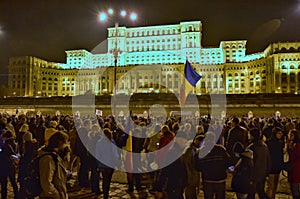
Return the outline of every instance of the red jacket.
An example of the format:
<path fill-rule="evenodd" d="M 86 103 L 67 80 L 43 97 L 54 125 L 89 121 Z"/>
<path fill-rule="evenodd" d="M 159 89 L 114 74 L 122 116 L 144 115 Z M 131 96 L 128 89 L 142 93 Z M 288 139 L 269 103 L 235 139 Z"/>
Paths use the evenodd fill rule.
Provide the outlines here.
<path fill-rule="evenodd" d="M 297 143 L 295 147 L 290 151 L 290 162 L 291 170 L 289 174 L 289 182 L 292 183 L 300 183 L 300 143 Z"/>

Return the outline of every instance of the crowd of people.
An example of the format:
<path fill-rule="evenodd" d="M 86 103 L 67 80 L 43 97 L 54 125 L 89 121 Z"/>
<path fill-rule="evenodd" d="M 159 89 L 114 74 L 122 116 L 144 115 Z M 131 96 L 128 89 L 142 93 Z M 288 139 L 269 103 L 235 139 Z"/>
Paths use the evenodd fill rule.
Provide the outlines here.
<path fill-rule="evenodd" d="M 113 150 L 108 155 L 104 149 L 112 144 L 129 152 L 146 154 L 146 159 L 137 159 L 135 155 L 130 166 L 141 173 L 127 171 L 128 188 L 127 193 L 133 197 L 134 187 L 137 191 L 140 198 L 146 198 L 147 194 L 142 185 L 142 172 L 149 172 L 153 182 L 149 191 L 158 199 L 162 198 L 177 199 L 196 199 L 202 189 L 205 199 L 224 199 L 226 192 L 226 181 L 228 173 L 232 173 L 231 187 L 238 199 L 254 199 L 256 192 L 261 199 L 274 199 L 279 182 L 279 176 L 282 171 L 287 171 L 292 195 L 294 199 L 300 199 L 300 118 L 279 118 L 274 116 L 267 118 L 228 117 L 224 119 L 218 119 L 209 117 L 168 117 L 165 122 L 163 118 L 141 117 L 131 115 L 127 117 L 97 116 L 61 115 L 57 116 L 43 115 L 37 116 L 0 114 L 0 166 L 1 198 L 7 198 L 7 184 L 9 179 L 12 186 L 15 198 L 32 198 L 28 193 L 26 182 L 27 177 L 31 174 L 29 168 L 33 161 L 39 158 L 39 177 L 41 189 L 40 198 L 52 198 L 63 199 L 68 198 L 68 180 L 73 177 L 74 171 L 78 172 L 76 179 L 77 185 L 83 189 L 90 189 L 95 194 L 95 198 L 110 198 L 109 193 L 112 176 L 115 169 L 109 165 L 117 165 L 125 159 L 130 157 Z M 180 157 L 169 163 L 165 163 L 167 157 L 173 156 L 180 150 Z M 168 148 L 155 156 L 152 152 L 156 152 Z M 283 158 L 286 153 L 289 159 Z M 100 180 L 103 184 L 100 189 Z"/>

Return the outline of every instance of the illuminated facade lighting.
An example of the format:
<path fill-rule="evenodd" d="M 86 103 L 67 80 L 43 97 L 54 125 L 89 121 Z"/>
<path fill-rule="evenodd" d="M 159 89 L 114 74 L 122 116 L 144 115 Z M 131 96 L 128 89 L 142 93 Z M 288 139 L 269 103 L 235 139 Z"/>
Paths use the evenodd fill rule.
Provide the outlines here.
<path fill-rule="evenodd" d="M 9 74 L 15 74 L 9 76 L 9 88 L 15 92 L 17 96 L 61 96 L 82 94 L 91 89 L 98 95 L 113 92 L 113 72 L 114 61 L 113 51 L 117 35 L 118 47 L 122 52 L 118 58 L 118 64 L 117 77 L 120 77 L 137 65 L 151 66 L 151 70 L 146 70 L 139 74 L 131 74 L 130 78 L 118 79 L 122 86 L 120 93 L 168 92 L 168 90 L 151 84 L 152 80 L 156 78 L 166 83 L 172 92 L 179 92 L 181 83 L 173 71 L 182 72 L 186 58 L 190 61 L 197 72 L 203 76 L 194 89 L 194 93 L 201 94 L 218 93 L 237 94 L 260 93 L 300 93 L 300 42 L 282 42 L 270 44 L 264 51 L 246 55 L 246 40 L 223 41 L 216 47 L 207 48 L 202 46 L 202 24 L 199 20 L 190 22 L 183 22 L 179 24 L 130 28 L 124 27 L 108 28 L 108 47 L 106 53 L 92 53 L 83 49 L 66 51 L 67 56 L 66 63 L 56 63 L 29 56 L 21 57 L 11 57 L 9 63 Z M 140 89 L 138 83 L 144 86 Z M 99 76 L 104 69 L 103 75 Z"/>

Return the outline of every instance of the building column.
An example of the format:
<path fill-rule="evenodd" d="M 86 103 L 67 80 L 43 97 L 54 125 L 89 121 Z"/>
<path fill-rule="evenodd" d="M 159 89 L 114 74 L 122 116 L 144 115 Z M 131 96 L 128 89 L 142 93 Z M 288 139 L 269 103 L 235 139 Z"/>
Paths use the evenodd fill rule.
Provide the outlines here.
<path fill-rule="evenodd" d="M 158 86 L 159 92 L 161 92 L 162 78 L 162 72 L 160 69 L 159 74 L 159 85 Z"/>
<path fill-rule="evenodd" d="M 139 74 L 137 71 L 136 73 L 135 76 L 136 74 L 135 79 L 135 92 L 137 92 L 139 87 Z"/>

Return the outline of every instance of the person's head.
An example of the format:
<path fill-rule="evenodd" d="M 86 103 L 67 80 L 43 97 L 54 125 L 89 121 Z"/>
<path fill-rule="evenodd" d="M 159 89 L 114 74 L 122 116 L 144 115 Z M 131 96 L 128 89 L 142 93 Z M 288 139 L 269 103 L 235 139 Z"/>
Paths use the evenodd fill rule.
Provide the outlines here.
<path fill-rule="evenodd" d="M 201 143 L 203 143 L 205 136 L 203 135 L 196 135 L 193 141 L 193 145 L 196 147 L 200 147 L 201 145 Z"/>
<path fill-rule="evenodd" d="M 111 129 L 111 124 L 109 122 L 105 122 L 103 126 L 104 130 L 106 128 Z"/>
<path fill-rule="evenodd" d="M 65 147 L 66 147 L 68 143 L 69 137 L 66 133 L 59 131 L 55 133 L 49 138 L 47 147 L 52 150 L 54 150 L 63 151 Z"/>
<path fill-rule="evenodd" d="M 289 131 L 288 136 L 288 140 L 292 141 L 294 143 L 300 143 L 300 133 L 295 129 L 293 129 Z"/>
<path fill-rule="evenodd" d="M 214 132 L 212 131 L 208 131 L 205 135 L 205 140 L 204 141 L 205 145 L 213 145 L 217 142 L 215 142 L 216 140 L 216 136 Z"/>
<path fill-rule="evenodd" d="M 166 125 L 164 125 L 161 130 L 163 134 L 169 133 L 170 131 L 169 127 Z"/>
<path fill-rule="evenodd" d="M 270 119 L 269 117 L 267 125 L 269 126 L 273 126 L 274 125 L 274 121 L 271 117 Z"/>
<path fill-rule="evenodd" d="M 190 132 L 191 130 L 191 124 L 190 123 L 186 123 L 185 126 L 185 132 Z"/>
<path fill-rule="evenodd" d="M 231 122 L 231 127 L 235 127 L 239 125 L 239 121 L 240 122 L 238 118 L 233 118 Z"/>
<path fill-rule="evenodd" d="M 244 147 L 240 142 L 236 142 L 233 146 L 233 152 L 235 153 L 236 157 L 240 157 L 241 154 L 245 151 Z"/>
<path fill-rule="evenodd" d="M 255 128 L 253 129 L 251 129 L 250 132 L 251 137 L 253 141 L 256 141 L 261 139 L 261 134 L 259 129 Z"/>
<path fill-rule="evenodd" d="M 91 128 L 91 131 L 94 132 L 99 132 L 100 131 L 100 127 L 99 124 L 93 124 Z"/>
<path fill-rule="evenodd" d="M 22 116 L 20 121 L 22 125 L 23 124 L 26 124 L 27 120 L 28 119 L 24 116 Z"/>
<path fill-rule="evenodd" d="M 50 121 L 49 127 L 52 128 L 56 128 L 58 124 L 57 123 L 56 121 Z"/>
<path fill-rule="evenodd" d="M 83 125 L 86 129 L 90 130 L 92 125 L 91 120 L 90 119 L 86 119 L 85 121 L 84 119 Z"/>
<path fill-rule="evenodd" d="M 106 136 L 108 140 L 112 141 L 113 139 L 113 135 L 110 129 L 106 128 L 103 130 L 104 135 Z"/>
<path fill-rule="evenodd" d="M 11 131 L 7 130 L 6 131 L 1 134 L 3 135 L 1 135 L 3 140 L 6 140 L 11 139 L 15 136 L 14 135 Z"/>
<path fill-rule="evenodd" d="M 24 124 L 20 127 L 19 132 L 28 132 L 29 131 L 29 127 L 28 124 Z"/>
<path fill-rule="evenodd" d="M 201 125 L 197 125 L 196 128 L 196 134 L 199 135 L 204 135 L 204 127 Z"/>
<path fill-rule="evenodd" d="M 272 130 L 274 138 L 278 139 L 279 140 L 282 138 L 283 134 L 282 129 L 278 127 L 274 127 Z"/>
<path fill-rule="evenodd" d="M 3 117 L 0 119 L 0 123 L 5 125 L 9 122 L 7 122 L 7 118 Z"/>

